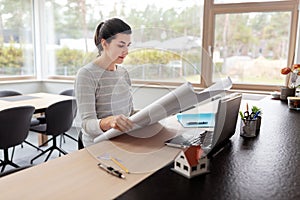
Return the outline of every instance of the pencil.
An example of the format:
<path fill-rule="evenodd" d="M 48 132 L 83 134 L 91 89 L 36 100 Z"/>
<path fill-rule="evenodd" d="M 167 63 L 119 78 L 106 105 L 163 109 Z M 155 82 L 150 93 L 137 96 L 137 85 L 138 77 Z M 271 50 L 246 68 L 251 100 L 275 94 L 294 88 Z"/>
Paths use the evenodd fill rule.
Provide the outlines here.
<path fill-rule="evenodd" d="M 111 156 L 111 160 L 116 164 L 123 170 L 128 174 L 129 174 L 129 170 L 127 168 L 114 158 L 112 157 Z"/>

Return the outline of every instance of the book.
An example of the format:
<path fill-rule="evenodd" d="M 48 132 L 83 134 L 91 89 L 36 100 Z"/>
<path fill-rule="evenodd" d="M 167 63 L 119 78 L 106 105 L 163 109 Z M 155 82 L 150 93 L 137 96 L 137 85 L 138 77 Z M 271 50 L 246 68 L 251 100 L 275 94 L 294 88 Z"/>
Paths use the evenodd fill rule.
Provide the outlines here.
<path fill-rule="evenodd" d="M 190 127 L 195 128 L 199 127 L 200 128 L 209 128 L 214 127 L 215 123 L 215 113 L 204 113 L 190 114 L 186 114 L 180 113 L 176 115 L 178 121 L 180 122 L 182 126 L 186 128 Z"/>

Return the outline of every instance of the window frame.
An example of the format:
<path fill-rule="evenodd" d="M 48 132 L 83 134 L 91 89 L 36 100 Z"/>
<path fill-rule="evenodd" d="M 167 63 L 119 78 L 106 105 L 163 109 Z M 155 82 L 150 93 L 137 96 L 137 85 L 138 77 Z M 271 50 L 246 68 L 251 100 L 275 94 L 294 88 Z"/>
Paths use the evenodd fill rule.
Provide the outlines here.
<path fill-rule="evenodd" d="M 34 7 L 35 2 L 38 2 L 38 0 L 31 0 L 32 12 L 32 22 L 31 20 L 32 26 L 32 38 L 33 54 L 33 65 L 34 71 L 35 73 L 32 75 L 18 75 L 14 76 L 0 77 L 0 83 L 12 82 L 26 80 L 24 81 L 31 80 L 36 80 L 37 78 L 36 73 L 37 73 L 36 60 L 36 42 L 35 33 L 36 31 L 35 26 L 35 22 L 36 20 L 34 19 L 36 14 L 35 5 Z M 37 12 L 40 13 L 40 11 Z M 42 1 L 44 0 L 40 0 Z"/>
<path fill-rule="evenodd" d="M 270 1 L 266 2 L 229 3 L 229 4 L 221 3 L 214 4 L 214 0 L 204 0 L 204 6 L 202 34 L 202 47 L 203 49 L 202 54 L 206 54 L 213 55 L 214 33 L 215 29 L 214 24 L 216 14 L 237 13 L 260 12 L 266 12 L 287 11 L 291 12 L 292 19 L 291 19 L 289 47 L 287 62 L 287 66 L 289 66 L 293 63 L 296 56 L 297 41 L 298 23 L 298 12 L 299 0 Z M 47 76 L 45 65 L 46 50 L 45 37 L 44 26 L 47 26 L 43 23 L 44 19 L 44 10 L 45 0 L 32 0 L 33 12 L 33 32 L 34 58 L 35 76 L 26 76 L 6 77 L 0 78 L 0 81 L 29 80 L 27 79 L 44 80 L 55 80 L 59 81 L 68 80 L 75 80 L 75 76 L 65 76 L 57 75 Z M 202 55 L 202 63 L 201 74 L 200 83 L 193 83 L 194 86 L 200 88 L 204 88 L 213 83 L 212 79 L 213 73 L 213 63 L 211 63 L 211 59 L 206 56 Z M 278 90 L 280 86 L 252 84 L 233 84 L 232 90 L 241 90 L 270 91 Z M 169 82 L 141 80 L 132 80 L 132 83 L 138 85 L 138 84 L 159 86 L 159 85 L 177 86 L 182 84 L 177 82 Z M 288 75 L 285 80 L 288 81 Z"/>
<path fill-rule="evenodd" d="M 214 41 L 215 23 L 214 25 L 216 14 L 240 13 L 259 12 L 273 12 L 286 11 L 291 12 L 291 21 L 289 41 L 289 49 L 287 61 L 287 66 L 291 66 L 294 61 L 296 51 L 298 18 L 298 10 L 299 0 L 274 1 L 264 2 L 235 3 L 225 4 L 214 4 L 214 2 L 210 0 L 205 0 L 204 7 L 204 16 L 203 39 L 203 47 L 212 57 L 213 53 Z M 251 84 L 233 84 L 232 89 L 241 90 L 250 90 L 267 91 L 271 91 L 278 90 L 281 86 L 273 85 Z M 212 71 L 213 67 L 211 66 L 203 69 L 202 73 L 205 77 L 208 83 L 212 84 Z M 285 81 L 287 82 L 289 77 L 287 76 Z M 200 85 L 204 86 L 202 82 Z"/>

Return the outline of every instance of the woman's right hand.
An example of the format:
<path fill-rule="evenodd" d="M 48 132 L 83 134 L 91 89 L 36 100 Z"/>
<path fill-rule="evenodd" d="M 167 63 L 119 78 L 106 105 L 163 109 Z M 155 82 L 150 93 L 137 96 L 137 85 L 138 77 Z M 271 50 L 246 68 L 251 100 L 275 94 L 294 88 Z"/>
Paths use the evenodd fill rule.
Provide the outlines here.
<path fill-rule="evenodd" d="M 100 128 L 104 131 L 106 131 L 112 128 L 119 130 L 122 132 L 126 132 L 132 129 L 133 127 L 133 122 L 126 117 L 127 116 L 121 115 L 117 115 L 115 116 L 111 116 L 101 119 L 100 124 Z"/>

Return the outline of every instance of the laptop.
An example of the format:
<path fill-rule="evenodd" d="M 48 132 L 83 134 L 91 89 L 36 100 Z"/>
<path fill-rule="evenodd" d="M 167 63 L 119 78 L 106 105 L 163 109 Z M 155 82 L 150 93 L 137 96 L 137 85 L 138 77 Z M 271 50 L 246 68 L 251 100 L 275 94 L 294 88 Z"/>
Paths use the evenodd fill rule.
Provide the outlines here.
<path fill-rule="evenodd" d="M 239 93 L 234 93 L 219 99 L 217 112 L 215 115 L 215 125 L 213 131 L 202 130 L 196 129 L 190 129 L 185 132 L 184 133 L 166 141 L 165 144 L 173 147 L 184 148 L 188 147 L 192 145 L 196 145 L 200 144 L 203 149 L 208 149 L 208 156 L 212 155 L 222 148 L 229 140 L 235 133 L 238 116 L 242 95 Z"/>

